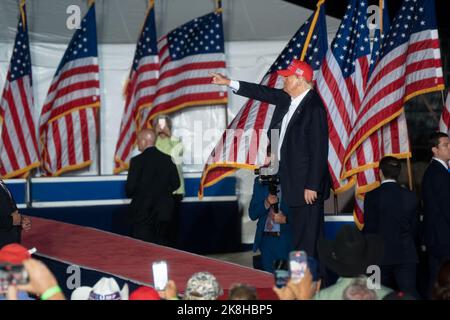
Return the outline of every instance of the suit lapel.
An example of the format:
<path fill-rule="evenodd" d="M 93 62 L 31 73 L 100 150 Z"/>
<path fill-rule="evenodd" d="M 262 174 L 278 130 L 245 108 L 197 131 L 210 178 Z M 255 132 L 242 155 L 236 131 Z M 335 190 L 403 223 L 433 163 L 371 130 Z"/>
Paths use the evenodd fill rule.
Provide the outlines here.
<path fill-rule="evenodd" d="M 269 127 L 271 129 L 281 129 L 281 125 L 284 115 L 287 113 L 288 109 L 289 108 L 275 108 L 275 110 L 272 118 L 271 123 Z"/>

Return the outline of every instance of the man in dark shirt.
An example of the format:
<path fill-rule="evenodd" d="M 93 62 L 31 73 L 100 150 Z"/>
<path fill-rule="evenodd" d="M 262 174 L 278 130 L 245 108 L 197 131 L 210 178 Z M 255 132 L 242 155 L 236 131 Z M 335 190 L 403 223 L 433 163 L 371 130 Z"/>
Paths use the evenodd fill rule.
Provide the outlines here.
<path fill-rule="evenodd" d="M 150 129 L 144 129 L 138 135 L 137 142 L 139 151 L 142 153 L 136 156 L 131 159 L 126 185 L 126 196 L 132 198 L 129 215 L 132 225 L 132 237 L 146 241 L 164 245 L 168 245 L 169 229 L 170 222 L 172 218 L 174 206 L 172 194 L 180 185 L 177 169 L 170 156 L 163 153 L 155 147 L 156 135 L 154 131 Z"/>

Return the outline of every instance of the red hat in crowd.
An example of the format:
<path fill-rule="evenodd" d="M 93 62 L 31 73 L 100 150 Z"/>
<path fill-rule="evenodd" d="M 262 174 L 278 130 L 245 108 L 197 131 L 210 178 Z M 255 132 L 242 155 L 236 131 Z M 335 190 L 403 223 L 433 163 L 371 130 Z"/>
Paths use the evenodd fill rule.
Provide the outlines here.
<path fill-rule="evenodd" d="M 278 75 L 280 75 L 284 77 L 289 77 L 287 76 L 295 75 L 304 77 L 306 81 L 311 82 L 313 78 L 313 70 L 310 65 L 303 61 L 293 59 L 287 68 L 288 69 L 277 71 Z"/>
<path fill-rule="evenodd" d="M 130 300 L 161 300 L 161 299 L 157 291 L 153 288 L 149 287 L 141 286 L 130 294 L 129 299 Z"/>
<path fill-rule="evenodd" d="M 31 255 L 27 249 L 19 244 L 15 243 L 14 243 L 4 246 L 0 251 L 0 262 L 5 262 L 13 264 L 20 264 L 25 260 L 31 258 Z"/>

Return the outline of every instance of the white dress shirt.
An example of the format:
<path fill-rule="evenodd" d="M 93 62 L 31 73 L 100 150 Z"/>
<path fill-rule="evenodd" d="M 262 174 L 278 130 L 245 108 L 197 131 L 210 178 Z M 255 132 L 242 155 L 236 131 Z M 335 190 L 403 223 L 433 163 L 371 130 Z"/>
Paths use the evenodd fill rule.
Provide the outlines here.
<path fill-rule="evenodd" d="M 290 104 L 288 112 L 284 115 L 281 126 L 278 147 L 278 160 L 281 161 L 281 149 L 284 139 L 285 134 L 290 121 L 297 108 L 310 89 L 309 89 L 304 92 L 298 96 L 292 99 L 291 100 L 291 104 Z"/>
<path fill-rule="evenodd" d="M 382 181 L 381 184 L 388 183 L 388 182 L 392 182 L 396 183 L 397 181 L 394 179 L 386 179 Z"/>
<path fill-rule="evenodd" d="M 435 157 L 431 158 L 441 163 L 445 168 L 447 170 L 449 169 L 448 165 L 445 163 L 446 162 L 438 158 Z"/>

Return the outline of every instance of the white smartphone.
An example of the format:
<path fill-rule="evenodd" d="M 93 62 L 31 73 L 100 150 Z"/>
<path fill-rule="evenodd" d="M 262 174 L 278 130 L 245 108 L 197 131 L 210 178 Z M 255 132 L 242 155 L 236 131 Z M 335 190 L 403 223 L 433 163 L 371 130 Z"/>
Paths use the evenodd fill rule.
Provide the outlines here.
<path fill-rule="evenodd" d="M 152 263 L 153 280 L 154 286 L 156 290 L 160 291 L 164 290 L 168 281 L 168 274 L 167 265 L 166 261 L 157 261 Z"/>

